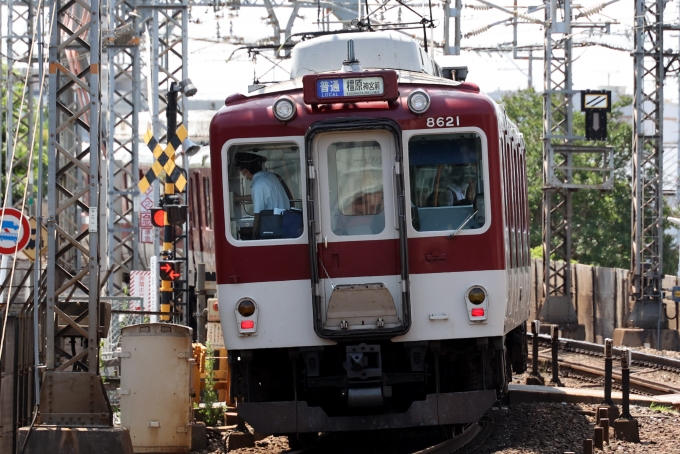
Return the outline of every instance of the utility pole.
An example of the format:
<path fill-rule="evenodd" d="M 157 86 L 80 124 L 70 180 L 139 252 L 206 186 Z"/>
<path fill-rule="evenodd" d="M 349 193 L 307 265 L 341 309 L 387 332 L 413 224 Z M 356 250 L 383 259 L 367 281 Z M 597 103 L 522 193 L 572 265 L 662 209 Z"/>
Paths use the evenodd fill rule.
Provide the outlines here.
<path fill-rule="evenodd" d="M 133 13 L 137 4 L 136 0 L 111 0 L 108 5 L 108 23 L 110 36 L 104 41 L 103 46 L 107 53 L 108 73 L 108 103 L 106 136 L 107 162 L 107 250 L 108 266 L 111 272 L 106 284 L 106 292 L 108 296 L 125 296 L 125 275 L 129 276 L 131 270 L 141 270 L 140 255 L 138 247 L 140 242 L 139 233 L 140 194 L 136 183 L 139 177 L 138 151 L 139 147 L 139 121 L 138 116 L 141 110 L 141 94 L 139 38 L 137 15 Z M 123 135 L 115 129 L 129 128 Z"/>
<path fill-rule="evenodd" d="M 540 314 L 543 322 L 576 325 L 578 321 L 572 301 L 571 286 L 571 237 L 572 191 L 559 180 L 555 181 L 551 177 L 555 165 L 571 167 L 571 153 L 558 147 L 562 145 L 568 146 L 579 137 L 573 135 L 573 114 L 572 65 L 571 13 L 570 0 L 566 0 L 559 7 L 555 0 L 547 0 L 545 10 L 544 79 L 544 102 L 543 147 L 544 151 L 543 230 L 544 304 Z M 563 22 L 558 22 L 557 16 L 558 8 L 563 12 Z M 570 177 L 569 171 L 563 176 Z"/>
<path fill-rule="evenodd" d="M 112 416 L 99 374 L 99 339 L 105 336 L 104 312 L 100 304 L 100 230 L 105 223 L 100 220 L 100 163 L 102 159 L 100 116 L 101 33 L 99 0 L 84 0 L 74 3 L 63 0 L 55 0 L 50 3 L 51 35 L 49 51 L 48 108 L 49 127 L 47 187 L 48 209 L 48 251 L 45 278 L 35 290 L 40 296 L 44 311 L 41 315 L 42 335 L 38 337 L 45 367 L 39 398 L 41 403 L 35 424 L 44 430 L 31 432 L 29 427 L 20 429 L 20 444 L 30 434 L 24 453 L 59 452 L 61 440 L 69 437 L 75 445 L 88 446 L 94 436 L 114 453 L 130 443 L 128 429 L 112 428 Z M 85 222 L 71 223 L 78 206 L 86 213 Z M 75 250 L 79 252 L 81 261 L 73 260 Z M 73 182 L 83 181 L 84 185 L 74 187 Z M 73 428 L 97 428 L 93 430 L 73 430 Z M 68 434 L 60 432 L 67 427 Z"/>
<path fill-rule="evenodd" d="M 178 84 L 188 78 L 188 24 L 189 17 L 188 0 L 161 0 L 153 2 L 149 0 L 141 0 L 139 7 L 143 13 L 143 20 L 150 20 L 148 28 L 151 61 L 147 62 L 151 69 L 151 88 L 156 91 L 148 94 L 150 111 L 153 124 L 153 136 L 161 140 L 164 128 L 167 144 L 177 128 L 171 130 L 167 124 L 163 125 L 160 119 L 166 110 L 169 102 L 166 96 L 172 91 L 172 83 Z M 188 223 L 184 223 L 182 234 L 174 242 L 181 242 L 182 256 L 174 257 L 185 262 L 185 279 L 183 283 L 174 283 L 176 290 L 182 288 L 182 292 L 174 292 L 175 303 L 183 317 L 183 323 L 188 324 L 188 283 L 191 266 L 188 250 Z M 182 124 L 188 129 L 188 107 L 186 103 L 186 97 L 183 92 L 178 92 L 176 100 L 176 110 Z M 188 171 L 188 155 L 183 153 L 181 166 Z M 155 201 L 161 198 L 158 184 L 154 183 Z M 164 230 L 160 230 L 163 240 L 165 236 Z M 189 188 L 185 196 L 189 197 Z"/>
<path fill-rule="evenodd" d="M 568 337 L 585 339 L 585 326 L 579 325 L 572 298 L 572 243 L 571 239 L 572 195 L 575 190 L 584 189 L 609 190 L 613 188 L 613 151 L 611 147 L 593 146 L 575 146 L 573 142 L 584 138 L 573 133 L 573 96 L 579 92 L 572 88 L 572 29 L 579 24 L 572 23 L 571 1 L 545 0 L 544 91 L 544 114 L 543 143 L 544 147 L 543 198 L 543 270 L 545 300 L 540 312 L 540 320 L 548 324 L 559 324 L 562 330 L 569 333 Z M 573 159 L 578 155 L 595 157 L 592 161 L 600 164 L 586 169 L 576 166 Z M 574 178 L 576 169 L 581 173 L 587 172 L 596 177 L 596 184 L 586 184 Z M 591 23 L 582 26 L 599 26 Z"/>
<path fill-rule="evenodd" d="M 444 55 L 460 55 L 461 35 L 461 27 L 460 29 L 461 22 L 462 4 L 461 0 L 454 0 L 454 7 L 451 9 L 451 0 L 445 0 L 443 4 L 444 16 Z M 451 47 L 450 38 L 450 27 L 451 17 L 454 21 L 454 45 Z"/>
<path fill-rule="evenodd" d="M 660 346 L 660 330 L 668 328 L 668 321 L 663 311 L 662 290 L 663 264 L 662 258 L 663 246 L 663 88 L 665 74 L 663 36 L 664 30 L 673 28 L 664 26 L 663 14 L 665 5 L 665 0 L 635 0 L 634 74 L 635 78 L 633 157 L 633 202 L 631 272 L 631 293 L 633 304 L 628 325 L 649 330 L 656 330 L 656 346 Z M 650 331 L 644 335 L 646 342 L 651 342 L 652 335 Z"/>

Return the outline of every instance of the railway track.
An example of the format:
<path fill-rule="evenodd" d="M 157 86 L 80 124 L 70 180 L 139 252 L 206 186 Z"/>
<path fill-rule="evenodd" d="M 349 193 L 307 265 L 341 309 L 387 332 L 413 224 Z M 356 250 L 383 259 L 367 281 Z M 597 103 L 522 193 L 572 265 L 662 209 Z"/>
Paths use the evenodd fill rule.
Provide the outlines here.
<path fill-rule="evenodd" d="M 680 394 L 680 361 L 670 358 L 633 351 L 632 355 L 633 359 L 630 378 L 631 392 L 644 395 Z M 564 339 L 559 339 L 559 348 L 562 352 L 559 359 L 560 371 L 568 377 L 595 384 L 603 384 L 604 376 L 604 346 L 587 342 Z M 539 361 L 550 368 L 551 363 L 550 350 L 550 337 L 545 335 L 539 335 L 539 346 L 547 347 L 539 352 Z M 622 350 L 614 347 L 613 352 L 614 361 L 613 388 L 621 389 L 620 357 Z M 676 376 L 669 382 L 668 377 L 664 373 L 664 379 L 654 379 L 658 374 L 667 372 Z M 603 359 L 599 362 L 595 362 L 599 358 Z"/>
<path fill-rule="evenodd" d="M 388 433 L 375 434 L 351 433 L 340 433 L 321 436 L 316 443 L 305 448 L 290 451 L 286 454 L 313 454 L 318 453 L 331 454 L 349 452 L 355 453 L 360 452 L 376 452 L 412 454 L 463 454 L 472 452 L 486 440 L 492 432 L 494 424 L 492 418 L 485 417 L 477 423 L 469 424 L 459 433 L 452 435 L 444 441 L 435 440 L 433 434 L 423 434 L 423 441 L 418 448 L 411 450 L 397 449 Z M 382 438 L 378 443 L 380 447 L 367 446 L 362 451 L 348 445 L 347 439 L 351 439 L 356 445 L 356 437 L 369 436 L 375 444 L 377 438 Z M 428 442 L 429 437 L 432 441 Z"/>

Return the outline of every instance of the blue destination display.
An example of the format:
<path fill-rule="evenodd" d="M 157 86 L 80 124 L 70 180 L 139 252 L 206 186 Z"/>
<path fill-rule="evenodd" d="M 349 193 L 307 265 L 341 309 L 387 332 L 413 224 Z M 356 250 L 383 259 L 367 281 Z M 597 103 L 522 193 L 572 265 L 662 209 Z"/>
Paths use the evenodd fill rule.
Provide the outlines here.
<path fill-rule="evenodd" d="M 321 79 L 317 80 L 316 90 L 317 98 L 328 98 L 356 96 L 379 95 L 384 94 L 384 85 L 382 77 L 365 77 L 361 78 L 351 78 Z"/>

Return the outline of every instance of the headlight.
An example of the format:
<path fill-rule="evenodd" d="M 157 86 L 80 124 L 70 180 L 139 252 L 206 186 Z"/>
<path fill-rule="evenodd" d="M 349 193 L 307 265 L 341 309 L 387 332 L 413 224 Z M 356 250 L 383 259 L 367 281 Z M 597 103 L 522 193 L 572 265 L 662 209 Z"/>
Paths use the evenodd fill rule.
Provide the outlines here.
<path fill-rule="evenodd" d="M 288 121 L 293 118 L 296 112 L 296 106 L 294 101 L 291 97 L 287 96 L 281 96 L 274 102 L 273 107 L 273 111 L 276 118 L 281 121 Z"/>
<path fill-rule="evenodd" d="M 244 317 L 249 317 L 253 315 L 255 311 L 255 304 L 250 300 L 246 299 L 238 302 L 237 310 L 240 315 Z"/>
<path fill-rule="evenodd" d="M 421 114 L 425 112 L 429 109 L 430 103 L 430 97 L 424 90 L 420 89 L 416 89 L 408 96 L 407 101 L 408 106 L 411 111 L 416 114 Z"/>
<path fill-rule="evenodd" d="M 483 303 L 486 298 L 486 292 L 480 287 L 476 286 L 468 289 L 468 300 L 473 304 L 478 305 Z"/>

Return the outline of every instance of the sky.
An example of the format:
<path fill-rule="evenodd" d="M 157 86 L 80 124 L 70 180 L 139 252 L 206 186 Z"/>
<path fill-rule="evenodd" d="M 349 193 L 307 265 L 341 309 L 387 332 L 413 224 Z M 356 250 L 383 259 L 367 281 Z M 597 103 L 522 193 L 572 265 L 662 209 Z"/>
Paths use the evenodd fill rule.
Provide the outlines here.
<path fill-rule="evenodd" d="M 227 41 L 257 42 L 273 34 L 265 8 L 243 7 L 237 11 L 224 8 L 216 13 L 210 7 L 192 7 L 189 34 L 189 75 L 199 91 L 194 99 L 214 101 L 218 109 L 223 99 L 234 92 L 245 92 L 255 76 L 262 81 L 288 80 L 289 60 L 275 60 L 272 55 L 263 54 L 252 60 L 244 50 L 231 54 L 240 46 Z M 610 23 L 608 33 L 597 27 L 572 28 L 574 43 L 602 43 L 609 47 L 593 45 L 573 48 L 572 86 L 576 90 L 608 87 L 633 96 L 633 50 L 634 1 L 620 0 L 602 8 L 600 12 L 572 22 L 582 24 Z M 492 95 L 528 87 L 529 71 L 527 59 L 513 59 L 513 53 L 465 50 L 472 48 L 494 48 L 513 41 L 513 28 L 502 24 L 491 27 L 488 31 L 468 38 L 464 36 L 486 25 L 509 19 L 510 15 L 498 9 L 481 9 L 485 5 L 477 0 L 462 0 L 461 31 L 463 35 L 461 55 L 444 57 L 442 48 L 436 48 L 434 57 L 441 65 L 469 67 L 468 80 L 479 85 L 481 90 Z M 678 77 L 672 74 L 667 76 L 664 89 L 665 109 L 664 165 L 665 169 L 664 189 L 673 189 L 679 176 L 677 142 L 678 120 Z M 544 33 L 541 25 L 526 22 L 518 25 L 518 46 L 543 46 Z M 293 33 L 318 31 L 316 8 L 303 8 L 295 22 Z M 543 70 L 542 51 L 536 50 L 532 67 L 533 87 L 538 91 L 543 91 Z M 433 40 L 443 42 L 443 12 L 440 0 L 433 0 L 433 15 L 437 24 L 432 33 Z M 395 0 L 387 0 L 385 9 L 372 15 L 374 19 L 387 21 L 396 22 L 399 8 Z M 541 10 L 529 14 L 530 7 L 542 5 L 539 0 L 518 0 L 519 11 L 542 21 L 545 13 Z M 666 3 L 664 23 L 678 24 L 679 0 Z M 572 4 L 572 16 L 597 8 L 603 3 L 588 0 Z M 680 50 L 678 32 L 666 32 L 664 49 Z M 284 29 L 292 8 L 280 7 L 275 9 L 279 23 Z M 403 21 L 420 20 L 416 15 L 401 7 Z M 408 2 L 417 11 L 426 13 L 426 3 Z M 509 9 L 514 6 L 509 0 L 500 0 L 493 4 Z M 331 15 L 331 29 L 341 28 L 342 24 Z M 372 12 L 378 5 L 377 0 L 369 0 L 369 8 Z M 422 37 L 420 29 L 407 32 Z M 520 51 L 519 56 L 528 57 L 528 51 Z M 632 119 L 631 108 L 625 113 Z"/>
<path fill-rule="evenodd" d="M 194 7 L 191 12 L 189 51 L 189 74 L 199 90 L 196 99 L 222 99 L 233 92 L 242 91 L 253 81 L 254 73 L 261 80 L 280 80 L 288 78 L 288 73 L 272 64 L 265 55 L 258 56 L 254 64 L 245 51 L 237 52 L 227 64 L 227 58 L 239 46 L 225 42 L 229 37 L 253 42 L 273 34 L 273 28 L 266 24 L 266 9 L 241 7 L 237 12 L 226 8 L 216 14 L 211 7 Z M 573 50 L 573 89 L 593 89 L 604 86 L 621 86 L 628 95 L 633 93 L 633 61 L 632 57 L 634 6 L 632 1 L 622 0 L 602 8 L 601 13 L 578 19 L 578 23 L 611 22 L 609 34 L 602 35 L 598 29 L 588 28 L 573 29 L 573 42 L 597 42 L 625 50 L 614 50 L 598 46 L 578 47 Z M 515 90 L 528 87 L 528 59 L 514 60 L 511 53 L 469 51 L 464 49 L 459 56 L 444 56 L 441 49 L 436 49 L 435 58 L 440 64 L 470 67 L 468 79 L 487 92 Z M 464 35 L 481 27 L 512 17 L 506 13 L 497 9 L 479 10 L 484 5 L 476 0 L 463 0 L 461 30 Z M 510 43 L 513 38 L 512 26 L 496 25 L 484 33 L 462 40 L 461 47 L 495 47 L 502 43 Z M 543 45 L 542 25 L 523 23 L 518 26 L 518 46 Z M 301 9 L 292 32 L 317 31 L 317 10 L 312 8 Z M 434 30 L 434 39 L 441 42 L 443 38 L 443 12 L 439 1 L 432 4 L 437 25 Z M 666 80 L 665 100 L 677 102 L 678 97 L 677 76 L 671 75 Z M 539 91 L 543 86 L 543 60 L 534 60 L 533 65 L 533 86 Z M 676 0 L 667 4 L 664 21 L 678 23 L 678 4 Z M 282 29 L 288 20 L 292 8 L 276 8 L 276 14 Z M 677 33 L 666 33 L 664 48 L 679 49 Z M 391 0 L 384 15 L 385 21 L 395 21 L 398 4 Z M 572 6 L 574 15 L 597 6 L 599 2 L 587 1 L 580 4 L 582 8 Z M 526 12 L 529 6 L 542 3 L 518 0 L 520 11 Z M 402 21 L 419 19 L 402 7 Z M 500 1 L 495 4 L 505 8 L 512 8 L 511 1 Z M 529 16 L 542 20 L 545 14 L 539 10 Z M 279 61 L 280 67 L 288 68 L 288 60 Z M 341 28 L 341 23 L 331 23 L 332 28 Z M 534 52 L 534 58 L 543 56 L 541 51 Z M 377 3 L 369 1 L 369 9 L 376 7 Z M 419 30 L 410 30 L 412 34 L 421 34 Z M 423 7 L 413 6 L 418 11 L 423 11 Z"/>

